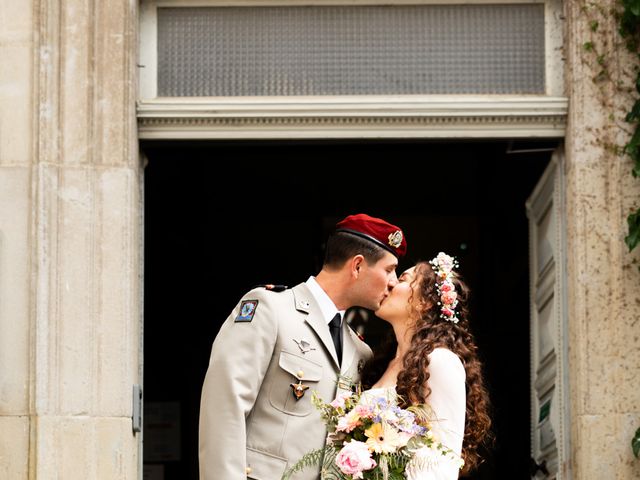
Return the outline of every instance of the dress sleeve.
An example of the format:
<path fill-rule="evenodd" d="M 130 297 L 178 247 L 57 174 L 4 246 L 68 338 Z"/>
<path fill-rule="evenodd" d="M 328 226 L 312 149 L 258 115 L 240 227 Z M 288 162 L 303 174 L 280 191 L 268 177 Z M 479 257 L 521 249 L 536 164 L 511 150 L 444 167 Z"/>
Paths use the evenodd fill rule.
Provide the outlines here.
<path fill-rule="evenodd" d="M 429 356 L 429 370 L 430 376 L 428 382 L 431 392 L 427 400 L 432 410 L 433 419 L 431 423 L 432 429 L 437 440 L 450 449 L 459 457 L 461 453 L 464 433 L 466 402 L 465 371 L 461 361 L 457 355 L 445 348 L 436 348 Z M 419 452 L 418 457 L 423 460 L 408 468 L 407 475 L 408 480 L 457 480 L 459 475 L 459 463 L 454 459 L 440 455 L 433 455 L 427 449 L 423 452 Z"/>

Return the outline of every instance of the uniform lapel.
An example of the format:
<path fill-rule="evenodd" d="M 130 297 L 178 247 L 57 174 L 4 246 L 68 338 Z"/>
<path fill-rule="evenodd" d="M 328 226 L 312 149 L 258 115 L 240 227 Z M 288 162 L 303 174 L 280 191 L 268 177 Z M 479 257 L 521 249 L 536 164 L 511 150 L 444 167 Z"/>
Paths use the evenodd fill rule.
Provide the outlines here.
<path fill-rule="evenodd" d="M 330 354 L 337 371 L 339 368 L 339 364 L 329 329 L 318 305 L 305 283 L 302 283 L 292 288 L 296 310 L 306 313 L 305 320 L 315 332 L 323 344 L 325 349 Z"/>
<path fill-rule="evenodd" d="M 356 348 L 355 339 L 353 338 L 355 334 L 352 330 L 348 325 L 345 318 L 342 323 L 343 335 L 343 355 L 341 367 L 341 375 L 347 372 L 353 361 L 353 358 L 356 352 Z"/>

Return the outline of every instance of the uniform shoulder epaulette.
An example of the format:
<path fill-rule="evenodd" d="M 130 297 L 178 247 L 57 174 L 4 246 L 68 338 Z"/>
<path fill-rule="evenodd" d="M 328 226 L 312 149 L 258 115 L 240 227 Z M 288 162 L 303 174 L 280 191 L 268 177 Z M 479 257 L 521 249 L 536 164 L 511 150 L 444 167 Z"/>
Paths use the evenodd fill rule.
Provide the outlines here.
<path fill-rule="evenodd" d="M 264 288 L 271 291 L 277 292 L 281 292 L 289 288 L 285 285 L 271 284 L 262 284 L 260 285 L 256 285 L 255 289 L 256 288 Z"/>

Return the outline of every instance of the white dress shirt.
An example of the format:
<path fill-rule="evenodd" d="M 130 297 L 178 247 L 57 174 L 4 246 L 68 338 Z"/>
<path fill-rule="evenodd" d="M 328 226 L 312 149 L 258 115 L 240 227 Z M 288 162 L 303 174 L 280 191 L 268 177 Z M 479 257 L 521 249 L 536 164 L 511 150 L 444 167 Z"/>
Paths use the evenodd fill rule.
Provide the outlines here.
<path fill-rule="evenodd" d="M 310 276 L 306 283 L 313 296 L 318 303 L 323 316 L 327 325 L 331 322 L 336 313 L 340 313 L 341 319 L 341 323 L 344 319 L 345 310 L 339 311 L 331 299 L 318 283 L 314 276 Z"/>

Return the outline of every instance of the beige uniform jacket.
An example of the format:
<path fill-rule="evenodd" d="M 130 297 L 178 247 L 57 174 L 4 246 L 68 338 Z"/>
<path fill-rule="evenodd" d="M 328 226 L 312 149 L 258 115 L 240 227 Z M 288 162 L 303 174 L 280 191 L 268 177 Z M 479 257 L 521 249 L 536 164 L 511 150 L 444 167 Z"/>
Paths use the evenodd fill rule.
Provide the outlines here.
<path fill-rule="evenodd" d="M 279 480 L 285 470 L 309 451 L 324 446 L 327 430 L 317 410 L 311 403 L 312 391 L 316 391 L 323 400 L 330 401 L 336 397 L 338 374 L 358 381 L 361 367 L 371 356 L 371 349 L 343 321 L 343 358 L 340 370 L 327 323 L 306 284 L 302 283 L 281 293 L 258 288 L 247 293 L 234 309 L 221 328 L 213 344 L 209 367 L 205 377 L 201 400 L 199 435 L 200 480 Z M 319 468 L 310 467 L 292 477 L 296 480 L 318 479 Z M 295 400 L 290 384 L 299 382 L 310 387 L 301 399 Z M 252 314 L 242 316 L 241 309 L 248 301 L 258 301 Z"/>

